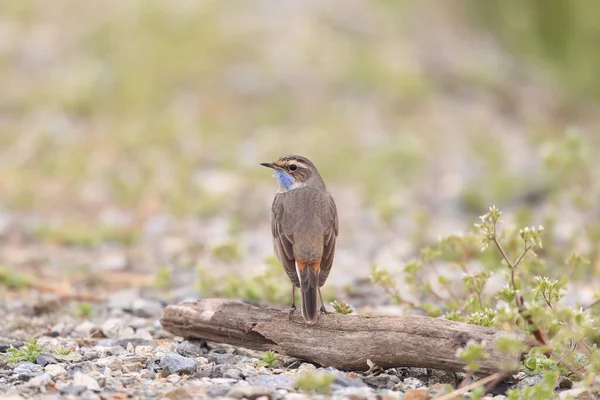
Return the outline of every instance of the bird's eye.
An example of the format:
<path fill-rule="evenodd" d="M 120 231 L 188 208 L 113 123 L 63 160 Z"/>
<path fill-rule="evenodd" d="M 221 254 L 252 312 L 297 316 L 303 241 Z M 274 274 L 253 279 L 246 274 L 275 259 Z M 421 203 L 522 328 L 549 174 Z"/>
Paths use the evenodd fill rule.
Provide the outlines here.
<path fill-rule="evenodd" d="M 296 166 L 298 165 L 292 164 L 287 168 L 291 171 L 296 171 L 298 167 Z"/>

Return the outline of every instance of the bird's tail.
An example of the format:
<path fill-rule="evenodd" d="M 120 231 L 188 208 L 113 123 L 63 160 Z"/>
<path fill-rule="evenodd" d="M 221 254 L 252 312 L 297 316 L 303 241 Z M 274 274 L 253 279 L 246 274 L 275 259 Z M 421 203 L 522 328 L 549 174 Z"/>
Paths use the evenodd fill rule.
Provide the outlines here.
<path fill-rule="evenodd" d="M 318 291 L 317 287 L 310 286 L 306 291 L 302 290 L 302 314 L 305 321 L 309 324 L 313 324 L 317 322 L 318 316 Z"/>
<path fill-rule="evenodd" d="M 301 285 L 302 309 L 302 314 L 305 321 L 309 324 L 313 324 L 317 322 L 318 316 L 318 287 L 320 267 L 318 263 L 311 265 L 304 265 L 302 269 L 298 268 L 298 273 Z"/>

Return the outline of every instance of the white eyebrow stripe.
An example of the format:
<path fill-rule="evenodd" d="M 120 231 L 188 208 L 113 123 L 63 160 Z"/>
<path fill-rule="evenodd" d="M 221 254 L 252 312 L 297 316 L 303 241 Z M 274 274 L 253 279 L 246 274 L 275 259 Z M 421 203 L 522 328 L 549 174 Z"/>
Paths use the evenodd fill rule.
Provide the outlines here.
<path fill-rule="evenodd" d="M 301 167 L 307 168 L 307 165 L 301 162 L 297 161 L 296 160 L 296 165 L 300 166 Z"/>
<path fill-rule="evenodd" d="M 300 161 L 294 160 L 283 160 L 285 161 L 280 164 L 281 163 L 276 163 L 282 167 L 285 167 L 294 164 L 302 168 L 308 169 L 308 165 Z"/>

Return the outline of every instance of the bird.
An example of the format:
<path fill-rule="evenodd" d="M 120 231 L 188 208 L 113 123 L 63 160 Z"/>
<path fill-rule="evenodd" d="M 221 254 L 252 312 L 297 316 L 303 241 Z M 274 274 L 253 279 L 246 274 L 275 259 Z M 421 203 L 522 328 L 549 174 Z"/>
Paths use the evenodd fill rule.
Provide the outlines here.
<path fill-rule="evenodd" d="M 307 324 L 312 325 L 317 322 L 319 311 L 327 313 L 320 290 L 326 281 L 332 267 L 339 228 L 337 206 L 316 167 L 308 158 L 297 155 L 286 155 L 273 162 L 265 162 L 260 165 L 273 169 L 279 186 L 272 203 L 271 214 L 271 227 L 274 251 L 292 284 L 292 305 L 289 316 L 290 320 L 296 308 L 295 301 L 295 288 L 301 289 L 302 307 L 302 316 Z M 318 309 L 318 299 L 322 304 Z"/>

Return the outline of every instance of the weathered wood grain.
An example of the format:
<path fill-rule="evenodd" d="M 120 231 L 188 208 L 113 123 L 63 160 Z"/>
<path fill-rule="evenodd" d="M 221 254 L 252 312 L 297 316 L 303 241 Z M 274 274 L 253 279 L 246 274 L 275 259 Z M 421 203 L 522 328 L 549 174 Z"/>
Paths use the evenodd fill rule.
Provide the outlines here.
<path fill-rule="evenodd" d="M 480 362 L 480 373 L 488 374 L 500 371 L 509 359 L 494 348 L 496 341 L 508 332 L 436 318 L 417 316 L 383 316 L 371 317 L 355 315 L 326 314 L 320 316 L 318 322 L 311 326 L 305 324 L 299 311 L 289 320 L 289 312 L 270 308 L 261 308 L 240 301 L 220 299 L 205 299 L 197 302 L 168 306 L 161 321 L 164 329 L 178 336 L 224 343 L 256 350 L 272 350 L 291 356 L 344 370 L 368 370 L 367 359 L 384 368 L 399 367 L 415 367 L 432 368 L 453 371 L 463 371 L 465 363 L 456 357 L 456 351 L 470 341 L 483 343 L 489 356 Z"/>

